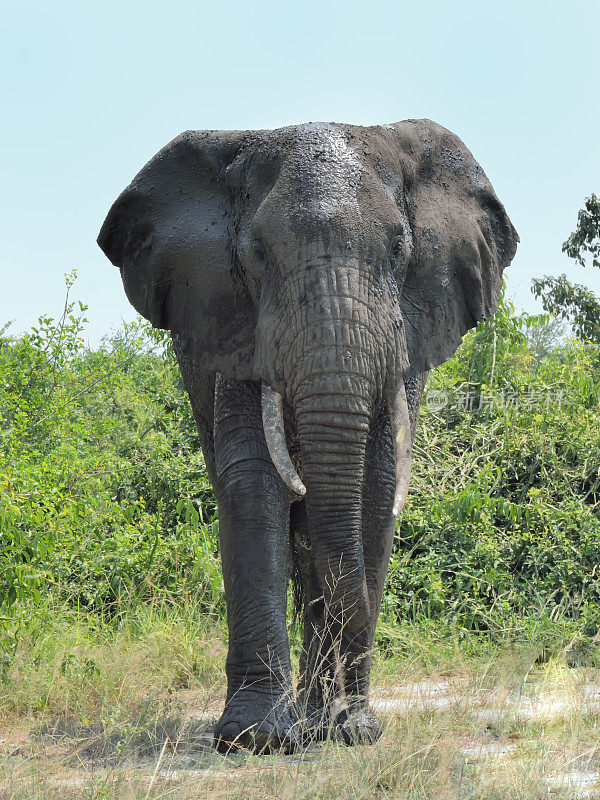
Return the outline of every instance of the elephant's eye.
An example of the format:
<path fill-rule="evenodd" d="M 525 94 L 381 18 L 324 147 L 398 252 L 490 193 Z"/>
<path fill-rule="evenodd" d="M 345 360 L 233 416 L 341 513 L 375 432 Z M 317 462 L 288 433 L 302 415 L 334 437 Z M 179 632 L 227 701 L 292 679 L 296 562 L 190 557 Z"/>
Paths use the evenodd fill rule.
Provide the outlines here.
<path fill-rule="evenodd" d="M 390 242 L 390 260 L 393 264 L 393 268 L 397 269 L 407 264 L 410 258 L 412 250 L 412 236 L 410 228 L 405 221 L 396 225 L 393 237 Z"/>
<path fill-rule="evenodd" d="M 396 235 L 392 241 L 391 251 L 392 255 L 395 260 L 401 259 L 404 252 L 405 246 L 405 238 L 403 233 L 401 233 Z"/>

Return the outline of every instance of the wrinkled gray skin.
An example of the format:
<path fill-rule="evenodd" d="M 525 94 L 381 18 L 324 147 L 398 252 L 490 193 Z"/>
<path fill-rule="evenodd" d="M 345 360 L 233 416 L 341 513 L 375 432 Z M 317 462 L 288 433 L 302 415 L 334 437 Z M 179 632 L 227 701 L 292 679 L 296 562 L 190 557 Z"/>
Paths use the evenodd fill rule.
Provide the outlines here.
<path fill-rule="evenodd" d="M 400 468 L 406 469 L 427 371 L 452 355 L 467 330 L 496 310 L 503 270 L 514 256 L 518 237 L 486 177 L 462 142 L 447 130 L 427 120 L 411 120 L 387 126 L 364 127 L 317 123 L 261 132 L 188 131 L 171 142 L 146 165 L 112 206 L 97 241 L 112 262 L 119 267 L 130 302 L 156 327 L 170 329 L 196 419 L 208 470 L 217 494 L 229 633 L 227 705 L 214 733 L 218 746 L 295 747 L 308 735 L 317 738 L 329 733 L 348 742 L 376 740 L 381 724 L 368 708 L 370 655 L 394 532 L 395 463 L 388 408 L 398 387 L 406 386 L 411 431 Z M 283 397 L 287 448 L 307 493 L 301 499 L 284 484 L 267 448 L 261 415 L 261 385 L 270 387 Z M 294 696 L 286 624 L 286 596 L 294 563 L 303 587 L 304 648 L 299 686 Z"/>

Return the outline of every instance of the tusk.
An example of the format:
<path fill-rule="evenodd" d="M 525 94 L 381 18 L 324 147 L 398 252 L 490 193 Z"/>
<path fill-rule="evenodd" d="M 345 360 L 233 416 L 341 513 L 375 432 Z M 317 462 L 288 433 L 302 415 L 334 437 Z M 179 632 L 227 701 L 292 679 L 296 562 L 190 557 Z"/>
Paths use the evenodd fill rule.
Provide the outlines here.
<path fill-rule="evenodd" d="M 291 461 L 285 439 L 283 412 L 283 397 L 263 382 L 261 394 L 263 427 L 268 450 L 274 465 L 281 478 L 288 487 L 298 495 L 305 496 L 306 488 L 297 473 Z"/>
<path fill-rule="evenodd" d="M 412 442 L 410 419 L 404 381 L 401 380 L 389 405 L 391 427 L 394 445 L 396 484 L 393 512 L 394 516 L 398 516 L 405 503 L 408 492 L 410 477 Z"/>

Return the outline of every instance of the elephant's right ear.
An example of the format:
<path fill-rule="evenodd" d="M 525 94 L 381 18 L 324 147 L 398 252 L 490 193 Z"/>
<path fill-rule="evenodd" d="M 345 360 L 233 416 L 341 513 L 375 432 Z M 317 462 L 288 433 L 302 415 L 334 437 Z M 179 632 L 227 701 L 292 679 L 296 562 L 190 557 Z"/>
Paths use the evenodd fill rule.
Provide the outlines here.
<path fill-rule="evenodd" d="M 441 364 L 455 352 L 465 332 L 496 311 L 502 284 L 502 273 L 515 255 L 518 236 L 484 172 L 459 138 L 446 129 L 428 120 L 409 120 L 391 125 L 403 164 L 405 205 L 412 232 L 413 251 L 404 276 L 400 303 L 406 327 L 410 374 L 419 374 Z"/>
<path fill-rule="evenodd" d="M 114 203 L 100 231 L 98 243 L 113 264 L 119 267 L 127 296 L 137 311 L 156 327 L 169 329 L 180 341 L 186 353 L 201 370 L 220 372 L 230 378 L 251 378 L 254 349 L 254 334 L 257 312 L 236 269 L 235 249 L 232 243 L 232 215 L 230 191 L 224 179 L 224 171 L 252 135 L 244 132 L 190 131 L 178 137 L 159 152 L 140 172 Z"/>

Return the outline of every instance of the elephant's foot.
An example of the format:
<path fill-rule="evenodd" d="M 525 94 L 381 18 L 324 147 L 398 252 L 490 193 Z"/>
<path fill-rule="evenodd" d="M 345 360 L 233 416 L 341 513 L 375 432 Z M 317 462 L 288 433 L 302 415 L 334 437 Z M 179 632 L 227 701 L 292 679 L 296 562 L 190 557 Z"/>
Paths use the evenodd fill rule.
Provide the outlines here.
<path fill-rule="evenodd" d="M 214 740 L 217 750 L 224 753 L 242 749 L 265 753 L 281 750 L 288 753 L 301 747 L 300 725 L 294 705 L 286 699 L 281 699 L 274 707 L 270 698 L 251 691 L 242 689 L 228 702 L 223 713 L 214 730 Z"/>
<path fill-rule="evenodd" d="M 342 710 L 336 717 L 331 729 L 330 737 L 347 745 L 364 744 L 372 744 L 380 738 L 383 729 L 382 724 L 374 712 L 368 708 L 346 709 Z"/>
<path fill-rule="evenodd" d="M 303 740 L 305 744 L 317 741 L 323 741 L 329 738 L 349 745 L 362 744 L 371 744 L 377 741 L 382 733 L 382 724 L 374 712 L 367 707 L 348 707 L 347 703 L 335 700 L 318 708 L 313 707 L 302 723 Z"/>

